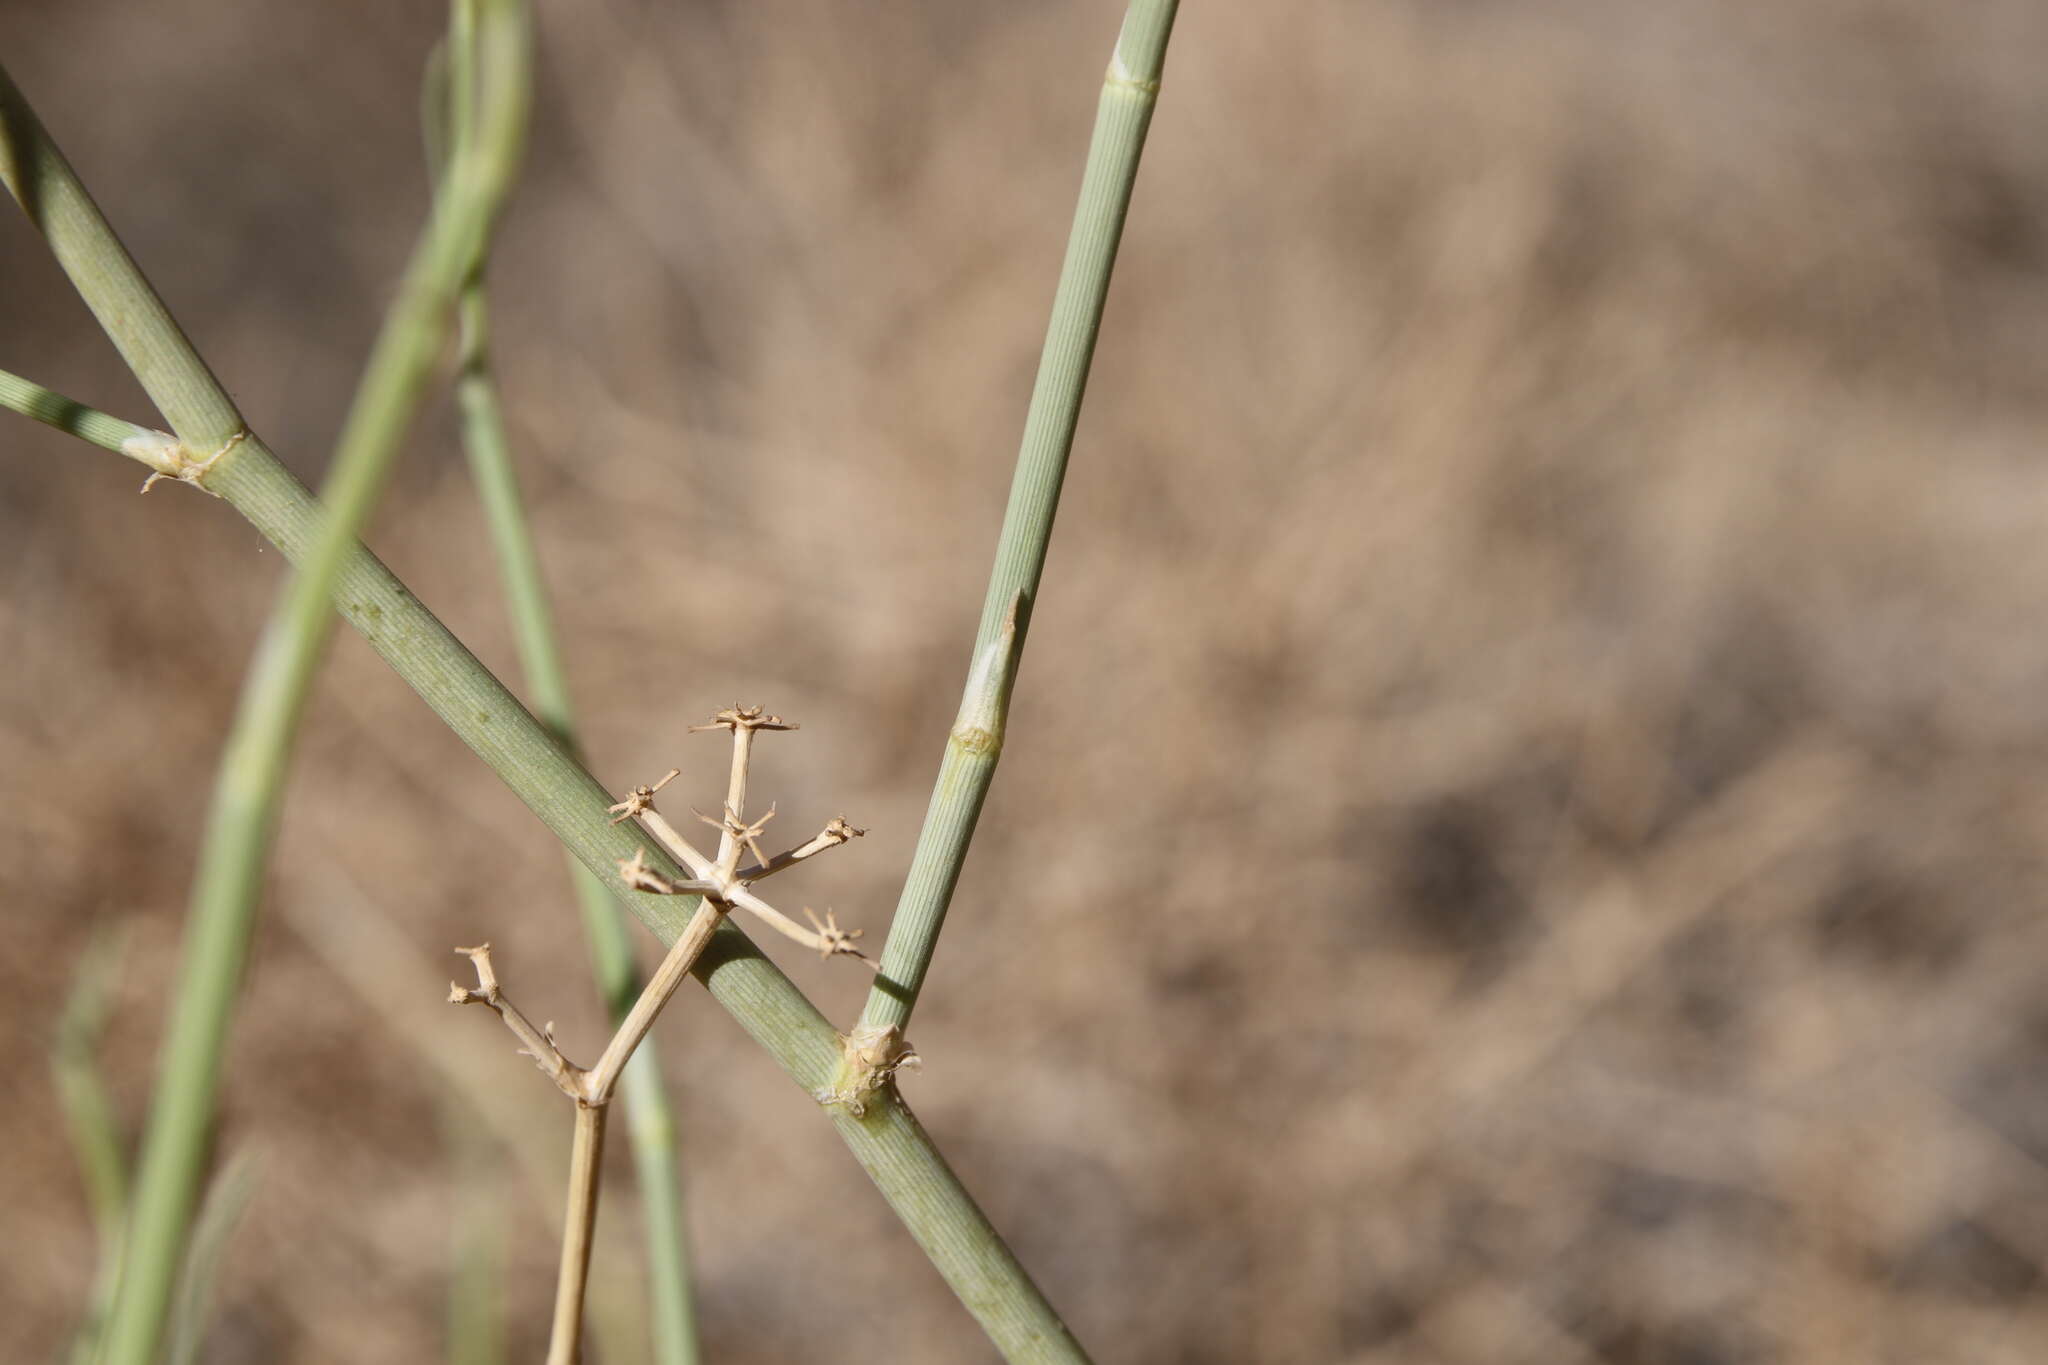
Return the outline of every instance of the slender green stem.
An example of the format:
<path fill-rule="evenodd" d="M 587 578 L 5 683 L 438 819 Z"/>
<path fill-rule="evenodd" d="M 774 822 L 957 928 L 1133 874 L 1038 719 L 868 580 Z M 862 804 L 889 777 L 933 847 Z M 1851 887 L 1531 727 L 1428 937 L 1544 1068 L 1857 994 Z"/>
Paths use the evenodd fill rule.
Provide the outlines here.
<path fill-rule="evenodd" d="M 147 1365 L 156 1358 L 171 1309 L 205 1161 L 228 1026 L 246 962 L 293 739 L 332 624 L 328 597 L 381 488 L 446 337 L 465 270 L 508 188 L 525 128 L 528 44 L 525 8 L 511 0 L 494 0 L 488 24 L 488 104 L 475 155 L 457 163 L 374 348 L 335 454 L 325 516 L 284 592 L 249 673 L 221 765 L 193 896 L 183 958 L 140 1161 L 134 1210 L 106 1347 L 110 1365 Z M 176 430 L 188 453 L 204 452 L 194 477 L 226 479 L 240 460 L 263 449 L 193 352 L 12 85 L 0 74 L 0 113 L 6 120 L 0 171 Z"/>
<path fill-rule="evenodd" d="M 1038 589 L 1117 251 L 1158 89 L 1178 0 L 1132 0 L 1105 80 L 1077 207 L 1025 426 L 1011 493 L 977 634 L 961 711 L 948 740 L 925 820 L 861 1022 L 863 1032 L 907 1029 L 1001 751 L 1009 697 Z"/>
<path fill-rule="evenodd" d="M 480 285 L 473 285 L 462 298 L 463 351 L 456 391 L 466 448 L 481 494 L 510 601 L 516 639 L 539 719 L 565 747 L 575 750 L 573 713 L 537 555 L 524 512 L 487 353 L 485 311 Z M 677 1126 L 663 1083 L 654 1039 L 647 1038 L 626 1068 L 622 1083 L 629 1117 L 628 1134 L 640 1187 L 648 1248 L 655 1360 L 664 1365 L 690 1365 L 699 1358 L 677 1154 Z M 600 881 L 571 855 L 571 874 L 600 991 L 615 1026 L 630 1010 L 640 990 L 631 947 L 617 904 Z"/>
<path fill-rule="evenodd" d="M 695 898 L 628 891 L 616 881 L 616 864 L 644 848 L 648 867 L 680 879 L 684 872 L 636 829 L 608 823 L 609 794 L 373 555 L 352 541 L 341 555 L 332 597 L 336 608 L 449 725 L 664 944 L 673 943 L 695 909 Z M 1060 1320 L 897 1096 L 891 1094 L 859 1116 L 835 1114 L 838 1132 L 935 1265 L 1009 1361 L 1085 1360 Z M 694 970 L 713 995 L 806 1091 L 830 1090 L 841 1049 L 833 1028 L 736 925 L 727 922 Z M 113 280 L 115 297 L 147 296 L 153 307 L 95 309 L 105 326 L 122 337 L 124 354 L 166 355 L 183 340 L 98 213 L 53 215 L 30 210 L 89 302 Z M 321 504 L 259 441 L 246 439 L 205 476 L 205 483 L 296 563 L 309 555 L 323 518 Z M 70 172 L 0 72 L 0 175 L 27 205 L 45 203 L 49 196 L 20 167 L 43 179 Z M 194 449 L 208 449 L 188 406 L 175 411 L 157 395 L 176 431 Z M 194 374 L 173 377 L 162 392 L 177 395 L 211 381 L 196 356 L 188 356 Z M 72 180 L 65 192 L 89 204 Z M 235 416 L 223 429 L 231 436 L 241 428 Z"/>
<path fill-rule="evenodd" d="M 97 1267 L 87 1309 L 74 1339 L 71 1359 L 82 1364 L 94 1360 L 117 1281 L 128 1199 L 128 1159 L 114 1103 L 96 1054 L 119 974 L 121 942 L 113 936 L 96 936 L 80 961 L 59 1022 L 51 1062 L 58 1097 L 83 1178 L 97 1238 Z"/>
<path fill-rule="evenodd" d="M 445 1357 L 447 1365 L 505 1365 L 505 1328 L 506 1232 L 501 1183 L 505 1174 L 490 1146 L 474 1129 L 469 1112 L 451 1098 L 441 1105 L 441 1124 L 461 1210 L 451 1229 L 453 1272 L 449 1279 Z"/>
<path fill-rule="evenodd" d="M 644 1234 L 648 1250 L 653 1359 L 661 1365 L 694 1365 L 700 1358 L 693 1282 L 679 1162 L 676 1118 L 665 1091 L 649 1038 L 625 1070 L 622 1081 L 629 1143 L 640 1191 Z M 607 898 L 596 909 L 616 922 L 619 911 Z M 578 877 L 589 875 L 577 867 Z"/>
<path fill-rule="evenodd" d="M 245 429 L 240 414 L 114 234 L 4 67 L 0 67 L 0 174 L 133 373 L 182 440 L 196 452 L 216 451 Z"/>
<path fill-rule="evenodd" d="M 233 1154 L 221 1167 L 205 1194 L 193 1231 L 168 1330 L 169 1345 L 164 1354 L 165 1365 L 192 1365 L 199 1357 L 215 1297 L 220 1268 L 229 1241 L 254 1191 L 256 1160 L 247 1149 Z"/>
<path fill-rule="evenodd" d="M 117 937 L 95 937 L 80 962 L 59 1022 L 51 1062 L 60 1100 L 85 1184 L 97 1234 L 104 1245 L 118 1242 L 128 1202 L 128 1163 L 113 1102 L 95 1055 L 119 975 L 121 943 Z"/>
<path fill-rule="evenodd" d="M 488 353 L 487 314 L 480 282 L 465 289 L 460 306 L 462 341 L 455 391 L 463 442 L 478 489 L 506 591 L 517 650 L 541 720 L 566 747 L 575 748 L 572 703 L 539 560 L 524 507 Z"/>
<path fill-rule="evenodd" d="M 358 544 L 344 561 L 333 599 L 345 618 L 466 744 L 482 758 L 588 868 L 609 876 L 605 886 L 666 945 L 673 944 L 696 907 L 696 898 L 628 891 L 616 879 L 616 864 L 642 851 L 648 866 L 678 880 L 688 874 L 630 825 L 610 825 L 606 811 L 613 798 L 373 554 Z M 857 1118 L 835 1114 L 840 1135 L 943 1276 L 1010 1361 L 1084 1360 L 1058 1317 L 901 1101 L 892 1096 Z M 821 1014 L 728 918 L 693 971 L 714 997 L 804 1090 L 814 1093 L 831 1087 L 840 1053 L 839 1037 Z M 314 496 L 266 449 L 250 446 L 208 484 L 291 559 L 304 554 L 322 515 Z"/>
<path fill-rule="evenodd" d="M 131 443 L 150 443 L 159 435 L 149 429 L 106 414 L 17 375 L 0 370 L 0 405 L 108 450 L 150 463 Z"/>
<path fill-rule="evenodd" d="M 506 591 L 519 655 L 538 717 L 571 753 L 577 751 L 573 705 L 543 575 L 519 485 L 490 355 L 484 260 L 475 262 L 460 300 L 460 352 L 455 390 L 464 446 L 481 497 Z M 629 1118 L 627 1133 L 638 1177 L 648 1249 L 654 1359 L 660 1365 L 694 1365 L 699 1357 L 677 1151 L 677 1124 L 664 1087 L 655 1040 L 647 1038 L 628 1064 L 622 1081 Z M 615 1027 L 632 1008 L 640 990 L 630 941 L 617 905 L 597 878 L 570 855 L 570 870 L 598 985 Z M 458 0 L 447 56 L 449 99 L 426 101 L 430 130 L 438 105 L 448 140 L 467 141 L 474 126 L 473 0 Z"/>

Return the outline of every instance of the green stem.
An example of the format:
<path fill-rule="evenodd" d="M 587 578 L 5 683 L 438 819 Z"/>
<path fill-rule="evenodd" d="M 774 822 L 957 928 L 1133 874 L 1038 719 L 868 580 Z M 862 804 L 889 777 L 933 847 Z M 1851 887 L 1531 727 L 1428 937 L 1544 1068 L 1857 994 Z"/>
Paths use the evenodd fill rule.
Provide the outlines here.
<path fill-rule="evenodd" d="M 505 1342 L 506 1220 L 503 1213 L 502 1169 L 495 1168 L 495 1154 L 474 1128 L 465 1107 L 451 1100 L 441 1104 L 441 1125 L 462 1213 L 451 1221 L 451 1273 L 448 1296 L 445 1359 L 449 1365 L 505 1365 Z"/>
<path fill-rule="evenodd" d="M 1038 589 L 1123 227 L 1158 89 L 1178 0 L 1132 0 L 1100 96 L 1098 114 L 977 635 L 959 717 L 950 734 L 925 820 L 861 1022 L 862 1032 L 907 1029 L 1001 752 L 1009 697 Z"/>
<path fill-rule="evenodd" d="M 485 307 L 479 286 L 472 286 L 463 299 L 464 348 L 456 392 L 467 452 L 481 494 L 511 606 L 516 641 L 539 719 L 565 748 L 575 750 L 573 711 L 537 556 L 523 508 L 485 345 Z M 677 1126 L 662 1080 L 655 1039 L 645 1038 L 624 1072 L 622 1084 L 629 1117 L 628 1136 L 639 1181 L 648 1246 L 655 1360 L 662 1365 L 692 1365 L 699 1357 L 678 1163 Z M 631 1008 L 640 991 L 629 940 L 616 903 L 597 877 L 570 855 L 570 872 L 598 985 L 615 1026 Z"/>
<path fill-rule="evenodd" d="M 640 1191 L 651 1291 L 653 1358 L 662 1365 L 694 1365 L 700 1358 L 688 1238 L 679 1165 L 677 1126 L 649 1040 L 644 1040 L 623 1075 L 628 1137 Z M 607 900 L 600 903 L 600 911 L 616 924 L 618 909 Z"/>
<path fill-rule="evenodd" d="M 616 865 L 644 848 L 648 865 L 677 878 L 684 873 L 638 830 L 608 823 L 608 793 L 369 551 L 352 540 L 340 556 L 332 599 L 337 609 L 433 709 L 664 944 L 672 944 L 696 908 L 694 899 L 628 891 L 617 882 Z M 891 1093 L 861 1116 L 834 1115 L 841 1136 L 932 1261 L 1007 1359 L 1014 1361 L 1085 1360 L 1063 1324 L 900 1100 Z M 727 922 L 693 971 L 721 1006 L 809 1093 L 831 1089 L 841 1052 L 838 1034 L 737 926 Z M 88 302 L 105 295 L 147 297 L 153 307 L 94 308 L 126 354 L 167 355 L 183 340 L 98 213 L 53 215 L 29 209 Z M 322 507 L 266 447 L 251 437 L 207 475 L 204 482 L 296 563 L 308 555 L 322 520 Z M 0 71 L 0 176 L 26 205 L 47 203 L 51 192 L 39 180 L 70 172 Z M 150 389 L 187 445 L 206 450 L 196 402 L 173 409 L 162 394 L 178 395 L 212 381 L 186 347 L 192 372 Z M 88 203 L 71 181 L 58 189 Z M 241 429 L 231 407 L 226 436 Z"/>
<path fill-rule="evenodd" d="M 515 637 L 538 717 L 564 747 L 575 750 L 572 704 L 537 554 L 524 509 L 488 354 L 487 310 L 480 278 L 466 288 L 461 302 L 462 350 L 456 393 L 465 446 L 481 496 L 508 596 Z M 629 1139 L 639 1180 L 649 1257 L 654 1357 L 661 1365 L 692 1365 L 699 1358 L 676 1146 L 677 1125 L 663 1083 L 654 1038 L 643 1041 L 623 1075 Z M 570 867 L 597 981 L 615 1026 L 631 1008 L 639 989 L 630 943 L 616 903 L 596 877 L 572 857 Z"/>
<path fill-rule="evenodd" d="M 0 406 L 9 409 L 118 454 L 125 454 L 146 464 L 151 462 L 128 443 L 150 441 L 159 434 L 92 408 L 17 375 L 0 370 Z"/>
<path fill-rule="evenodd" d="M 539 718 L 571 754 L 577 753 L 573 705 L 544 578 L 519 485 L 491 359 L 484 254 L 473 262 L 459 302 L 460 346 L 455 393 L 464 445 L 492 536 L 522 665 Z M 645 1038 L 621 1077 L 628 1116 L 628 1137 L 638 1178 L 648 1252 L 653 1358 L 660 1365 L 696 1365 L 699 1355 L 677 1146 L 677 1124 L 663 1083 L 656 1041 Z M 595 875 L 569 855 L 569 867 L 597 982 L 615 1027 L 631 1009 L 640 992 L 630 939 L 618 906 Z M 463 146 L 476 136 L 475 12 L 478 0 L 456 0 L 446 60 L 447 99 L 426 99 L 430 160 L 437 141 Z"/>
<path fill-rule="evenodd" d="M 240 414 L 128 254 L 5 69 L 0 66 L 0 174 L 133 373 L 182 440 L 195 452 L 217 451 L 245 428 Z"/>
<path fill-rule="evenodd" d="M 367 549 L 358 546 L 343 567 L 334 597 L 338 610 L 439 715 L 662 942 L 671 945 L 697 906 L 694 898 L 631 892 L 618 882 L 616 865 L 642 850 L 648 865 L 674 878 L 687 875 L 635 827 L 609 824 L 610 795 Z M 841 1136 L 948 1282 L 1010 1361 L 1082 1359 L 1055 1312 L 965 1191 L 914 1118 L 893 1096 L 890 1103 L 871 1105 L 864 1119 L 835 1115 Z M 693 970 L 715 998 L 805 1091 L 814 1093 L 832 1084 L 841 1049 L 836 1031 L 730 919 Z M 317 502 L 280 462 L 251 452 L 230 466 L 214 488 L 288 557 L 301 554 L 320 514 Z"/>
<path fill-rule="evenodd" d="M 119 976 L 120 940 L 96 935 L 81 960 L 59 1022 L 51 1062 L 59 1102 L 79 1164 L 94 1221 L 97 1243 L 96 1271 L 85 1314 L 72 1344 L 71 1359 L 81 1365 L 96 1359 L 98 1343 L 116 1286 L 128 1203 L 128 1157 L 111 1092 L 97 1058 L 97 1050 Z"/>
<path fill-rule="evenodd" d="M 101 935 L 92 941 L 81 960 L 59 1022 L 51 1060 L 61 1105 L 80 1164 L 98 1237 L 105 1247 L 119 1241 L 128 1203 L 128 1162 L 113 1101 L 95 1055 L 118 981 L 122 944 L 120 939 Z"/>
<path fill-rule="evenodd" d="M 256 1161 L 246 1149 L 229 1156 L 205 1194 L 195 1222 L 168 1329 L 169 1345 L 164 1354 L 165 1365 L 194 1365 L 204 1341 L 222 1263 L 230 1239 L 254 1191 Z"/>
<path fill-rule="evenodd" d="M 327 515 L 310 531 L 299 571 L 286 586 L 248 675 L 220 769 L 192 898 L 185 948 L 139 1164 L 133 1213 L 105 1350 L 109 1365 L 150 1365 L 163 1341 L 203 1174 L 228 1029 L 248 953 L 293 740 L 332 625 L 328 598 L 383 485 L 446 337 L 454 298 L 509 184 L 524 132 L 529 47 L 524 8 L 510 0 L 494 0 L 488 34 L 489 105 L 475 155 L 458 163 L 385 321 L 337 446 L 328 486 Z M 241 461 L 275 462 L 214 381 L 4 73 L 0 73 L 0 172 L 174 428 L 189 457 L 205 462 L 194 480 L 230 481 Z"/>

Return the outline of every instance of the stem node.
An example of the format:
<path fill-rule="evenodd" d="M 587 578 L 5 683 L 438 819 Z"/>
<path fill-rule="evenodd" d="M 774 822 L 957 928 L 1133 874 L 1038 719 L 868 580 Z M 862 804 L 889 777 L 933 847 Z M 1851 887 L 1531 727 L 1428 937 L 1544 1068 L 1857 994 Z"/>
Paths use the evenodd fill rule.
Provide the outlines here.
<path fill-rule="evenodd" d="M 140 491 L 147 494 L 158 481 L 169 479 L 190 484 L 215 497 L 222 496 L 203 482 L 204 478 L 222 458 L 252 435 L 247 427 L 235 431 L 219 448 L 203 458 L 195 458 L 190 449 L 175 436 L 157 430 L 123 441 L 122 452 L 149 465 L 155 471 L 145 479 Z"/>
<path fill-rule="evenodd" d="M 839 1105 L 856 1118 L 865 1114 L 869 1101 L 903 1069 L 920 1070 L 923 1061 L 895 1024 L 878 1027 L 865 1026 L 841 1036 L 842 1058 L 832 1084 L 813 1093 L 822 1105 Z"/>

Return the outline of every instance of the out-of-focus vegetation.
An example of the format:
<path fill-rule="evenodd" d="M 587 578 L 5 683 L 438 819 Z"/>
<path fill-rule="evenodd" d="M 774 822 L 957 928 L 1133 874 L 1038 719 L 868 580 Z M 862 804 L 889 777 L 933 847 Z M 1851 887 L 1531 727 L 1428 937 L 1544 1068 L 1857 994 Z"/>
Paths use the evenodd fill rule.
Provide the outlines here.
<path fill-rule="evenodd" d="M 2048 1013 L 2043 1013 L 2048 436 L 2048 12 L 2024 3 L 1408 3 L 1184 7 L 996 788 L 916 1025 L 918 1109 L 1077 1330 L 1104 1359 L 1444 1362 L 2034 1362 L 2048 1352 Z M 831 871 L 841 916 L 880 930 L 953 709 L 1094 102 L 1102 6 L 593 4 L 545 12 L 538 144 L 496 268 L 498 353 L 596 768 L 621 789 L 679 762 L 688 723 L 740 696 L 806 723 L 802 768 L 765 750 L 755 784 L 799 828 L 844 809 L 872 833 Z M 446 945 L 491 935 L 508 975 L 582 952 L 552 838 L 352 639 L 315 705 L 227 1097 L 228 1145 L 258 1151 L 264 1176 L 219 1269 L 215 1360 L 422 1360 L 439 1352 L 453 1221 L 475 1196 L 434 1113 L 448 1070 L 479 1078 L 493 1135 L 554 1129 L 551 1097 L 497 1037 L 448 1016 Z M 280 561 L 225 509 L 181 487 L 135 499 L 131 466 L 15 420 L 0 428 L 0 880 L 6 1226 L 0 1245 L 0 1357 L 49 1358 L 91 1292 L 93 1228 L 45 1064 L 75 963 L 99 926 L 129 935 L 103 1051 L 117 1104 L 142 1101 L 213 759 Z M 0 3 L 9 65 L 256 425 L 288 459 L 325 450 L 424 203 L 414 93 L 438 8 Z M 686 996 L 661 1027 L 681 1115 L 708 1353 L 719 1360 L 845 1359 L 865 1314 L 935 1362 L 979 1358 L 983 1343 L 809 1105 L 716 1009 Z M 514 670 L 483 529 L 446 411 L 420 435 L 373 544 L 504 675 Z M 0 225 L 0 363 L 137 421 L 150 415 L 25 224 Z M 554 1195 L 501 1154 L 515 1352 L 544 1335 Z M 547 973 L 565 1045 L 591 1051 L 602 1016 L 577 974 Z M 837 1019 L 857 1013 L 861 985 L 792 953 L 789 967 Z M 629 1285 L 637 1247 L 622 1198 L 606 1209 L 611 1279 Z M 294 927 L 353 923 L 367 903 L 412 945 Z"/>

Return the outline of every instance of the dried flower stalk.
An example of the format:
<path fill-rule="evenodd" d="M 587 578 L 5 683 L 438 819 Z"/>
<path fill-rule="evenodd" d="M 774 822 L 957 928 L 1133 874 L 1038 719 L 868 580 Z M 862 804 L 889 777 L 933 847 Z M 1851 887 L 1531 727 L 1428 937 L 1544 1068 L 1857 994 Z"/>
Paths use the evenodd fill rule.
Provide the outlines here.
<path fill-rule="evenodd" d="M 679 837 L 653 807 L 654 795 L 679 774 L 674 768 L 654 784 L 639 786 L 610 808 L 618 822 L 637 817 L 694 876 L 676 880 L 647 865 L 642 852 L 619 864 L 619 877 L 629 889 L 664 894 L 695 894 L 702 902 L 607 1044 L 597 1063 L 586 1070 L 569 1059 L 556 1044 L 551 1023 L 537 1027 L 503 992 L 487 943 L 455 950 L 470 959 L 478 979 L 475 988 L 451 982 L 448 1000 L 455 1004 L 482 1004 L 496 1012 L 535 1063 L 576 1105 L 577 1118 L 548 1365 L 572 1365 L 580 1359 L 581 1325 L 598 1197 L 606 1112 L 625 1067 L 731 910 L 740 907 L 824 957 L 849 956 L 874 966 L 853 944 L 862 931 L 842 929 L 829 909 L 822 920 L 805 907 L 814 928 L 806 930 L 746 888 L 750 877 L 737 869 L 742 848 L 754 853 L 753 876 L 764 876 L 861 834 L 839 817 L 805 845 L 769 859 L 759 851 L 758 838 L 774 811 L 749 824 L 744 816 L 753 738 L 758 730 L 792 730 L 798 727 L 757 707 L 732 706 L 692 731 L 727 728 L 735 739 L 723 820 L 710 821 L 722 830 L 718 856 L 709 860 Z"/>

